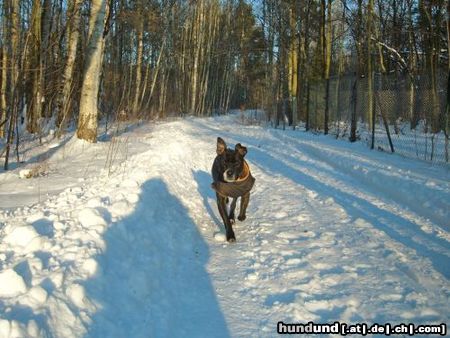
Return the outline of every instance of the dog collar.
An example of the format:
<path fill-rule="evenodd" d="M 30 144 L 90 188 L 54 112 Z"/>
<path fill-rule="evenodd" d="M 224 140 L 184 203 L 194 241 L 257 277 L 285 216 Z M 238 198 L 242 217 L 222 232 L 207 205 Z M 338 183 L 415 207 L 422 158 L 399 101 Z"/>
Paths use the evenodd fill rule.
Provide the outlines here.
<path fill-rule="evenodd" d="M 237 182 L 241 182 L 246 180 L 250 174 L 250 171 L 248 163 L 244 160 L 243 167 L 243 171 L 241 175 L 236 181 Z"/>
<path fill-rule="evenodd" d="M 236 198 L 242 196 L 247 193 L 252 189 L 255 182 L 255 178 L 251 175 L 250 170 L 248 164 L 244 161 L 244 168 L 243 173 L 239 179 L 234 182 L 220 182 L 220 181 L 212 183 L 211 186 L 219 195 L 229 197 Z"/>

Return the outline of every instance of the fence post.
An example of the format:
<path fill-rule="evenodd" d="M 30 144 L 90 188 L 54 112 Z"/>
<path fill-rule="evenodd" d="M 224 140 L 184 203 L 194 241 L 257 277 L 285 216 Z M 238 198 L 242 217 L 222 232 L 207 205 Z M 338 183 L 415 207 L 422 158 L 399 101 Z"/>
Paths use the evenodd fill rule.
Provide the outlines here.
<path fill-rule="evenodd" d="M 448 164 L 449 160 L 449 137 L 450 137 L 449 133 L 449 129 L 450 101 L 450 68 L 449 68 L 447 84 L 447 97 L 446 108 L 445 119 L 444 123 L 445 123 L 444 129 L 445 145 L 445 160 Z M 450 35 L 450 30 L 449 33 Z"/>
<path fill-rule="evenodd" d="M 292 129 L 295 130 L 297 122 L 297 101 L 295 96 L 292 96 Z"/>
<path fill-rule="evenodd" d="M 329 113 L 329 99 L 330 85 L 330 81 L 329 76 L 326 80 L 325 100 L 325 104 L 324 121 L 324 134 L 327 135 L 329 130 L 328 131 Z"/>
<path fill-rule="evenodd" d="M 280 104 L 279 99 L 277 99 L 276 108 L 276 117 L 275 128 L 277 129 L 279 125 L 280 113 Z"/>
<path fill-rule="evenodd" d="M 356 140 L 357 118 L 356 119 L 357 106 L 357 90 L 358 76 L 355 76 L 355 80 L 353 85 L 352 94 L 352 98 L 351 100 L 353 104 L 353 107 L 351 117 L 351 127 L 350 136 L 349 138 L 350 142 L 355 142 Z"/>
<path fill-rule="evenodd" d="M 340 74 L 338 74 L 336 83 L 335 96 L 335 103 L 336 115 L 335 119 L 337 120 L 336 127 L 336 138 L 339 138 L 340 132 L 340 122 L 341 118 L 340 101 L 340 94 L 341 90 L 340 87 L 341 81 Z"/>
<path fill-rule="evenodd" d="M 376 109 L 374 100 L 373 96 L 375 91 L 373 77 L 373 71 L 369 71 L 368 84 L 368 93 L 369 117 L 371 120 L 371 133 L 372 131 L 371 140 L 371 149 L 374 149 L 375 137 L 375 122 L 376 124 L 375 111 Z"/>
<path fill-rule="evenodd" d="M 305 127 L 305 131 L 309 131 L 310 125 L 309 126 L 310 110 L 310 88 L 309 79 L 307 82 L 307 89 L 306 106 Z"/>

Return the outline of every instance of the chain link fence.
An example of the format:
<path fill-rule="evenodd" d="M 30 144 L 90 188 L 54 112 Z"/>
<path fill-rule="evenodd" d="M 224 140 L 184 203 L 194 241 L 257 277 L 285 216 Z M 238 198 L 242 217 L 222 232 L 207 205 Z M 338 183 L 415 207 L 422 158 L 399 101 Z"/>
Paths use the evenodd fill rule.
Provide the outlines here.
<path fill-rule="evenodd" d="M 354 74 L 329 79 L 328 96 L 326 79 L 314 81 L 305 86 L 297 121 L 297 129 L 323 133 L 325 129 L 325 112 L 327 102 L 329 112 L 328 125 L 329 133 L 337 138 L 343 138 L 364 141 L 372 148 L 372 135 L 374 148 L 382 151 L 393 152 L 409 157 L 415 157 L 428 161 L 441 164 L 449 162 L 449 117 L 446 111 L 447 89 L 447 74 L 440 73 L 434 80 L 428 75 L 390 74 L 374 74 L 372 96 L 374 120 L 376 121 L 372 127 L 372 117 L 370 113 L 370 96 L 368 79 Z M 267 109 L 267 113 L 250 116 L 251 122 L 261 124 L 264 120 L 276 127 L 287 128 L 293 120 L 288 99 L 275 109 Z"/>

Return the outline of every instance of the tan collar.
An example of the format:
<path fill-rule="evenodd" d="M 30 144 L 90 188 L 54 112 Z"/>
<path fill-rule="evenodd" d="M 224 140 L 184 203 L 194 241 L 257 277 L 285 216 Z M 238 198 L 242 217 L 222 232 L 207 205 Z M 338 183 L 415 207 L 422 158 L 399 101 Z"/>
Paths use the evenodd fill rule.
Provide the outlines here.
<path fill-rule="evenodd" d="M 250 174 L 250 171 L 249 166 L 245 160 L 244 162 L 243 171 L 242 173 L 236 181 L 236 182 L 240 182 L 246 180 Z"/>

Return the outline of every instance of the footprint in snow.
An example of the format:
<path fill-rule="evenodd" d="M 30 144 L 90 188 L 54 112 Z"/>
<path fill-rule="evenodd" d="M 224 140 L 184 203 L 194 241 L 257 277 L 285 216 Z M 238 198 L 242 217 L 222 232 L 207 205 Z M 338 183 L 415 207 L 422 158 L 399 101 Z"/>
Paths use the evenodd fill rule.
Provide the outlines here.
<path fill-rule="evenodd" d="M 245 278 L 247 281 L 254 281 L 259 280 L 259 273 L 257 272 L 253 272 L 248 274 L 247 275 Z"/>
<path fill-rule="evenodd" d="M 268 295 L 265 300 L 264 304 L 267 306 L 271 306 L 281 304 L 279 303 L 285 304 L 289 304 L 294 302 L 296 297 L 296 292 L 292 291 L 289 291 L 281 293 Z"/>
<path fill-rule="evenodd" d="M 305 302 L 305 304 L 304 304 L 306 309 L 311 312 L 317 312 L 323 310 L 332 310 L 335 306 L 333 303 L 327 300 L 311 300 L 313 301 Z"/>
<path fill-rule="evenodd" d="M 277 219 L 280 219 L 285 218 L 289 215 L 285 212 L 281 211 L 279 212 L 277 212 L 273 214 L 273 217 Z"/>
<path fill-rule="evenodd" d="M 226 237 L 224 233 L 220 232 L 215 232 L 213 236 L 215 240 L 215 241 L 220 242 L 224 242 L 226 241 Z"/>
<path fill-rule="evenodd" d="M 305 262 L 302 259 L 298 258 L 292 258 L 288 259 L 285 263 L 286 265 L 291 266 L 297 266 Z"/>
<path fill-rule="evenodd" d="M 305 240 L 316 237 L 316 233 L 311 231 L 305 230 L 301 231 L 289 232 L 283 232 L 279 233 L 276 235 L 277 237 L 291 241 L 298 240 Z"/>
<path fill-rule="evenodd" d="M 308 215 L 300 214 L 302 215 L 299 215 L 296 217 L 297 221 L 302 222 L 308 221 L 310 220 L 310 216 Z"/>

